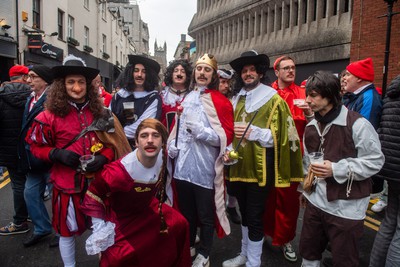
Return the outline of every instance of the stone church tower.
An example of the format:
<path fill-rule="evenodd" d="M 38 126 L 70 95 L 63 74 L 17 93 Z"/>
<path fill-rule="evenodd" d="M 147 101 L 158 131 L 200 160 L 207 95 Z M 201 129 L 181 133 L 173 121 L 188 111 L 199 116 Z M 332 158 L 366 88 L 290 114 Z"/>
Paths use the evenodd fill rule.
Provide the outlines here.
<path fill-rule="evenodd" d="M 161 68 L 161 69 L 160 73 L 162 74 L 167 66 L 167 46 L 165 41 L 164 44 L 164 45 L 159 47 L 157 43 L 157 40 L 155 40 L 154 47 L 154 54 L 153 58 L 160 64 Z"/>

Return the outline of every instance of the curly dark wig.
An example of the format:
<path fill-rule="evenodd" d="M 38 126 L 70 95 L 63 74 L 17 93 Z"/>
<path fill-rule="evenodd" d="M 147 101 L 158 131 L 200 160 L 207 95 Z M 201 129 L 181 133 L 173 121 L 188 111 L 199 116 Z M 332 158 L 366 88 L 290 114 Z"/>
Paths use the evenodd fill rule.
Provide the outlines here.
<path fill-rule="evenodd" d="M 219 77 L 216 70 L 214 69 L 213 68 L 213 72 L 211 81 L 207 86 L 208 89 L 212 89 L 219 90 Z M 195 75 L 196 69 L 197 68 L 194 68 L 191 77 L 191 83 L 189 89 L 190 91 L 194 89 L 196 85 Z"/>
<path fill-rule="evenodd" d="M 173 76 L 174 70 L 177 66 L 181 65 L 184 69 L 186 74 L 185 88 L 188 88 L 190 84 L 191 74 L 193 70 L 189 61 L 184 59 L 179 59 L 171 62 L 166 69 L 164 75 L 164 82 L 167 86 L 171 86 L 173 82 Z"/>
<path fill-rule="evenodd" d="M 135 84 L 133 76 L 134 68 L 135 66 L 129 63 L 128 63 L 122 73 L 120 74 L 115 83 L 118 87 L 123 88 L 124 88 L 129 91 L 133 91 L 135 87 Z M 144 90 L 149 92 L 155 90 L 159 90 L 159 87 L 160 79 L 157 73 L 152 69 L 145 66 L 146 70 L 146 76 L 144 84 Z"/>
<path fill-rule="evenodd" d="M 47 98 L 44 104 L 45 108 L 53 113 L 58 116 L 64 117 L 70 112 L 71 106 L 68 102 L 69 98 L 70 99 L 67 93 L 65 85 L 65 78 L 58 78 L 52 83 L 47 94 Z M 89 100 L 89 109 L 93 114 L 94 118 L 98 118 L 102 116 L 104 112 L 104 106 L 103 101 L 100 97 L 98 92 L 90 82 L 86 82 L 87 86 L 87 90 L 86 99 Z"/>
<path fill-rule="evenodd" d="M 263 75 L 262 76 L 260 79 L 260 81 L 262 84 L 269 85 L 271 84 L 269 77 L 267 75 L 267 71 L 269 68 L 269 66 L 264 64 L 255 64 L 256 71 L 259 75 Z M 240 72 L 236 72 L 234 75 L 232 80 L 234 80 L 233 85 L 233 95 L 235 95 L 244 87 L 244 83 L 241 77 L 241 73 L 242 69 L 241 68 Z"/>

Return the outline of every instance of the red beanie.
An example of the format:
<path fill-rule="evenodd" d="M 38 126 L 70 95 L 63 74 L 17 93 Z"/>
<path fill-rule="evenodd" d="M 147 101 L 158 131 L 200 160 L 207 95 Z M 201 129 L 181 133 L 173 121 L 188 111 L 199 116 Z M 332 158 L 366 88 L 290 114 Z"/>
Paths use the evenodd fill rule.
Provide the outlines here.
<path fill-rule="evenodd" d="M 366 59 L 354 62 L 348 65 L 346 68 L 349 72 L 360 79 L 372 82 L 374 81 L 374 72 L 373 63 L 371 58 L 366 58 Z"/>
<path fill-rule="evenodd" d="M 9 71 L 9 76 L 11 77 L 18 76 L 27 75 L 29 71 L 28 67 L 21 65 L 16 65 L 12 67 L 11 67 Z"/>
<path fill-rule="evenodd" d="M 278 57 L 275 61 L 273 65 L 273 69 L 276 70 L 281 61 L 287 56 L 280 56 L 282 57 Z"/>

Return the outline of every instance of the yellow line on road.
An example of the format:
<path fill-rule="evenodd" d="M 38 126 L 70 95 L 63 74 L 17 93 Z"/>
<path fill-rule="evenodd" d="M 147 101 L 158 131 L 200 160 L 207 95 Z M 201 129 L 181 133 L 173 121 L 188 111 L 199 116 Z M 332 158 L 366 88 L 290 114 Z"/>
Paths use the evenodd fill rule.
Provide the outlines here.
<path fill-rule="evenodd" d="M 3 182 L 0 183 L 0 189 L 4 187 L 9 183 L 10 183 L 10 178 L 5 179 Z"/>
<path fill-rule="evenodd" d="M 364 225 L 376 231 L 380 230 L 379 229 L 379 227 L 366 221 L 364 221 Z"/>
<path fill-rule="evenodd" d="M 380 226 L 381 222 L 380 221 L 368 216 L 367 215 L 365 219 L 370 222 L 376 224 L 374 225 Z"/>
<path fill-rule="evenodd" d="M 3 174 L 2 178 L 3 180 L 0 184 L 0 189 L 7 185 L 10 182 L 9 173 L 10 172 L 6 171 Z"/>

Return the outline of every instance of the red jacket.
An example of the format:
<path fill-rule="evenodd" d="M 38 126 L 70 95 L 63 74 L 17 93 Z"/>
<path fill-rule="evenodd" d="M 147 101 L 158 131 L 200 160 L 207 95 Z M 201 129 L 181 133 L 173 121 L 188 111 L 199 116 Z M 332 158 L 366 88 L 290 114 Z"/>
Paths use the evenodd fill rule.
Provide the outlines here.
<path fill-rule="evenodd" d="M 101 98 L 103 98 L 104 104 L 105 107 L 109 107 L 110 103 L 112 99 L 112 95 L 106 91 L 103 87 L 100 87 L 101 91 L 101 95 L 100 93 Z"/>
<path fill-rule="evenodd" d="M 306 97 L 305 93 L 305 89 L 302 88 L 293 83 L 287 87 L 283 89 L 279 89 L 277 81 L 272 83 L 271 87 L 275 89 L 279 95 L 283 98 L 288 105 L 290 109 L 296 128 L 300 138 L 301 146 L 302 151 L 304 146 L 302 144 L 304 132 L 305 127 L 307 123 L 302 109 L 301 109 L 294 105 L 293 100 L 296 99 L 305 99 Z"/>
<path fill-rule="evenodd" d="M 54 148 L 62 148 L 72 140 L 85 128 L 93 122 L 93 116 L 87 104 L 79 111 L 76 107 L 72 106 L 69 113 L 63 118 L 55 115 L 47 110 L 44 111 L 37 116 L 30 130 L 27 135 L 26 140 L 31 146 L 31 151 L 34 156 L 43 160 L 50 161 L 49 156 L 50 151 Z M 84 176 L 78 171 L 60 163 L 54 163 L 51 170 L 50 180 L 58 190 L 62 190 L 66 193 L 77 193 L 83 191 L 84 181 Z M 96 132 L 89 132 L 64 149 L 72 151 L 80 155 L 84 155 L 91 154 L 90 148 L 94 144 L 100 142 L 95 133 Z M 103 148 L 99 153 L 103 155 L 112 162 L 114 154 L 112 149 L 108 148 Z"/>

